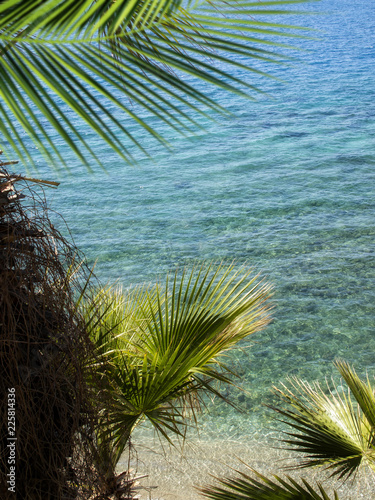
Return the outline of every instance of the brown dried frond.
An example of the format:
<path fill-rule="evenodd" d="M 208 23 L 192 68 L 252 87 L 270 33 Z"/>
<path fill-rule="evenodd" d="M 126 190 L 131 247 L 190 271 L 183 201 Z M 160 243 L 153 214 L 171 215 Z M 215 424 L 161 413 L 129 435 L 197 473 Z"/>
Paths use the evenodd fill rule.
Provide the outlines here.
<path fill-rule="evenodd" d="M 17 498 L 34 500 L 88 498 L 94 493 L 92 486 L 97 480 L 90 455 L 92 451 L 91 442 L 96 421 L 94 407 L 87 375 L 93 350 L 83 323 L 77 314 L 74 303 L 75 294 L 79 293 L 84 266 L 74 277 L 70 277 L 68 270 L 78 252 L 55 228 L 49 218 L 43 192 L 39 193 L 34 182 L 32 184 L 20 176 L 9 174 L 0 160 L 0 499 Z M 15 391 L 15 452 L 16 496 L 9 491 L 9 449 L 8 400 L 9 391 Z"/>

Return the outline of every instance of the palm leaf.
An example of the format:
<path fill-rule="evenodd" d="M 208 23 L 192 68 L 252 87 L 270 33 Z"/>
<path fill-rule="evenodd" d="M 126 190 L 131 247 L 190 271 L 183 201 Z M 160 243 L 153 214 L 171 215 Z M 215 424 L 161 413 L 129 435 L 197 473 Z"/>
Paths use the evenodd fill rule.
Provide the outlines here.
<path fill-rule="evenodd" d="M 270 77 L 250 62 L 285 63 L 288 59 L 283 52 L 293 47 L 277 41 L 287 37 L 298 38 L 297 27 L 279 23 L 257 22 L 256 15 L 282 15 L 299 12 L 284 9 L 288 2 L 230 2 L 218 1 L 184 5 L 178 0 L 130 0 L 113 2 L 109 0 L 45 0 L 8 0 L 0 4 L 0 73 L 2 80 L 0 91 L 0 134 L 4 139 L 1 145 L 4 149 L 13 148 L 24 161 L 33 161 L 27 151 L 30 140 L 45 156 L 47 161 L 65 164 L 65 160 L 56 144 L 56 134 L 89 169 L 92 161 L 101 162 L 81 131 L 86 127 L 111 146 L 115 153 L 126 162 L 134 162 L 134 147 L 147 154 L 137 137 L 140 127 L 157 141 L 168 147 L 167 141 L 159 133 L 159 126 L 145 116 L 153 116 L 178 133 L 189 133 L 196 128 L 196 116 L 210 111 L 225 112 L 207 93 L 198 89 L 198 79 L 248 98 L 258 91 L 257 87 L 234 75 L 234 67 Z M 9 134 L 9 124 L 17 123 L 20 129 L 13 127 Z M 189 80 L 180 78 L 183 74 L 191 75 Z M 28 139 L 23 138 L 21 129 L 27 134 Z"/>
<path fill-rule="evenodd" d="M 127 26 L 131 23 L 138 30 L 144 29 L 148 26 L 153 24 L 155 20 L 171 13 L 180 6 L 182 0 L 125 0 L 114 2 L 110 0 L 47 0 L 43 1 L 37 0 L 7 0 L 0 5 L 0 13 L 2 20 L 2 25 L 7 29 L 7 33 L 17 33 L 18 37 L 29 37 L 35 34 L 45 37 L 57 35 L 67 37 L 76 33 L 80 34 L 85 33 L 89 39 L 99 32 L 105 31 L 111 34 L 115 34 L 121 26 Z M 26 25 L 28 31 L 24 31 Z"/>
<path fill-rule="evenodd" d="M 342 361 L 337 361 L 336 365 L 341 375 L 347 384 L 356 401 L 361 409 L 372 429 L 375 430 L 375 401 L 374 388 L 371 384 L 367 376 L 367 383 L 361 380 L 357 375 L 354 369 L 352 368 L 346 363 Z"/>
<path fill-rule="evenodd" d="M 139 347 L 150 356 L 157 356 L 161 363 L 175 359 L 186 360 L 191 356 L 190 365 L 201 369 L 221 353 L 252 333 L 264 327 L 270 321 L 267 313 L 268 307 L 264 304 L 270 293 L 270 286 L 258 281 L 258 276 L 251 277 L 251 272 L 242 268 L 237 271 L 231 266 L 227 267 L 219 266 L 215 268 L 209 266 L 194 269 L 190 272 L 184 271 L 180 275 L 176 273 L 171 284 L 168 278 L 164 291 L 158 286 L 154 294 L 147 295 L 147 299 L 141 309 L 144 319 L 139 337 Z"/>
<path fill-rule="evenodd" d="M 334 390 L 335 394 L 330 390 L 326 393 L 318 383 L 312 385 L 296 379 L 291 384 L 291 389 L 284 385 L 281 389 L 275 388 L 276 393 L 287 405 L 286 409 L 272 407 L 284 417 L 283 421 L 300 433 L 287 433 L 290 438 L 284 440 L 293 449 L 305 455 L 306 459 L 292 468 L 299 468 L 315 466 L 324 466 L 333 471 L 331 475 L 337 475 L 341 478 L 347 478 L 358 470 L 361 464 L 366 464 L 375 470 L 375 450 L 373 444 L 374 433 L 373 428 L 366 416 L 354 401 L 350 392 L 341 395 L 336 386 Z M 365 386 L 355 375 L 347 365 L 341 364 L 341 371 L 351 378 L 351 387 L 356 387 L 355 395 Z M 375 403 L 372 395 L 372 401 L 367 401 L 367 411 Z"/>
<path fill-rule="evenodd" d="M 302 486 L 289 476 L 286 476 L 287 481 L 275 475 L 271 476 L 277 481 L 270 479 L 249 467 L 251 471 L 255 474 L 256 478 L 237 470 L 237 477 L 234 478 L 218 479 L 218 485 L 213 485 L 198 489 L 203 496 L 212 500 L 330 500 L 329 495 L 318 482 L 318 492 L 306 481 L 302 479 Z M 335 490 L 333 500 L 340 500 Z"/>
<path fill-rule="evenodd" d="M 244 268 L 236 270 L 231 266 L 218 265 L 199 268 L 175 274 L 172 280 L 167 279 L 165 287 L 157 286 L 137 289 L 127 295 L 108 287 L 80 304 L 91 337 L 97 347 L 99 361 L 97 371 L 108 379 L 107 386 L 112 402 L 109 418 L 103 423 L 100 440 L 111 439 L 116 458 L 120 456 L 134 427 L 146 419 L 152 424 L 159 434 L 169 440 L 171 433 L 184 436 L 187 415 L 194 415 L 201 393 L 210 391 L 218 395 L 212 381 L 231 383 L 230 371 L 226 370 L 220 359 L 226 351 L 254 332 L 262 329 L 269 321 L 269 307 L 266 302 L 270 294 L 270 287 Z"/>

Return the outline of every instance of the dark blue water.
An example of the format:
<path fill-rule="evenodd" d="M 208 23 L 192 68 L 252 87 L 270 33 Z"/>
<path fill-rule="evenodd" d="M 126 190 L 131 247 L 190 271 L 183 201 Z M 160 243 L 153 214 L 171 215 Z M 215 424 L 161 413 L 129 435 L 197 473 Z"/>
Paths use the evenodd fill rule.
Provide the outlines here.
<path fill-rule="evenodd" d="M 259 83 L 273 98 L 260 97 L 257 102 L 246 101 L 232 95 L 216 92 L 218 101 L 236 114 L 232 117 L 204 123 L 208 131 L 188 138 L 169 136 L 174 145 L 173 153 L 152 145 L 153 161 L 140 158 L 138 168 L 118 162 L 105 147 L 100 153 L 110 175 L 98 171 L 89 177 L 80 165 L 72 164 L 78 175 L 74 178 L 63 177 L 61 186 L 53 197 L 53 207 L 64 216 L 78 245 L 92 263 L 97 258 L 96 272 L 103 281 L 119 280 L 126 286 L 152 280 L 178 265 L 188 264 L 196 260 L 235 260 L 240 264 L 245 262 L 266 274 L 275 287 L 275 320 L 267 330 L 253 338 L 254 344 L 250 349 L 233 351 L 231 361 L 248 393 L 244 396 L 234 390 L 233 398 L 240 401 L 250 414 L 240 415 L 224 406 L 209 406 L 204 420 L 229 435 L 240 435 L 254 422 L 267 421 L 261 405 L 273 400 L 268 391 L 271 385 L 292 375 L 321 380 L 333 372 L 332 361 L 338 357 L 346 359 L 361 372 L 375 369 L 374 303 L 375 296 L 374 236 L 375 232 L 375 2 L 371 0 L 324 0 L 308 8 L 325 14 L 298 18 L 290 21 L 315 28 L 314 40 L 295 41 L 305 52 L 294 52 L 302 61 L 287 67 L 266 68 L 289 82 L 285 84 L 271 80 Z"/>

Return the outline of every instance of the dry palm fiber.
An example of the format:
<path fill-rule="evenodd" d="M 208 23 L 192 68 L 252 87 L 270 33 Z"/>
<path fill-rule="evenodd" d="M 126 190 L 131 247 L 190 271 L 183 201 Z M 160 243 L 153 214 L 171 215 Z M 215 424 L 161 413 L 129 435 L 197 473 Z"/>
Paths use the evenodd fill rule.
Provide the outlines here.
<path fill-rule="evenodd" d="M 89 498 L 91 486 L 95 481 L 90 454 L 91 440 L 95 420 L 87 380 L 88 361 L 92 355 L 92 349 L 83 324 L 75 310 L 74 295 L 80 288 L 79 272 L 73 279 L 68 270 L 77 252 L 54 227 L 49 219 L 43 193 L 37 195 L 37 187 L 19 176 L 8 174 L 0 160 L 0 498 L 54 499 Z M 15 415 L 16 445 L 15 454 L 16 496 L 8 490 L 9 456 L 8 395 L 11 389 L 15 395 Z"/>

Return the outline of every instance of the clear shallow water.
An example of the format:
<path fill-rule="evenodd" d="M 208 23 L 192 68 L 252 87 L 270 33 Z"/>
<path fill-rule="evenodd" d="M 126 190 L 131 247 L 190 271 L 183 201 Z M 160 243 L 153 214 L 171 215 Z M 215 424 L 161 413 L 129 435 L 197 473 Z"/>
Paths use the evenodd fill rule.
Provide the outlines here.
<path fill-rule="evenodd" d="M 98 258 L 96 269 L 102 281 L 118 279 L 126 286 L 152 280 L 176 266 L 199 260 L 235 260 L 240 264 L 245 262 L 266 274 L 275 287 L 275 321 L 267 330 L 252 339 L 251 349 L 233 351 L 231 363 L 241 376 L 241 383 L 249 393 L 231 392 L 249 413 L 239 414 L 221 405 L 209 406 L 202 420 L 203 432 L 222 432 L 225 436 L 239 438 L 253 427 L 269 423 L 261 404 L 273 401 L 268 388 L 289 375 L 322 380 L 333 372 L 332 361 L 338 357 L 346 359 L 362 372 L 366 369 L 375 374 L 374 302 L 375 295 L 374 237 L 375 229 L 374 175 L 375 159 L 375 3 L 371 0 L 324 0 L 310 8 L 327 14 L 294 21 L 320 29 L 320 39 L 300 43 L 310 51 L 298 54 L 305 63 L 271 70 L 289 82 L 287 86 L 273 81 L 261 83 L 275 99 L 260 98 L 258 102 L 247 102 L 230 95 L 217 93 L 218 100 L 235 113 L 235 117 L 206 124 L 207 132 L 188 138 L 170 136 L 175 146 L 173 154 L 155 146 L 153 161 L 140 159 L 140 166 L 133 168 L 120 163 L 105 148 L 100 152 L 110 176 L 99 172 L 90 177 L 75 164 L 76 178 L 63 177 L 59 191 L 49 196 L 55 209 L 63 215 L 77 244 L 92 262 Z M 54 176 L 42 167 L 40 173 L 49 178 Z"/>

